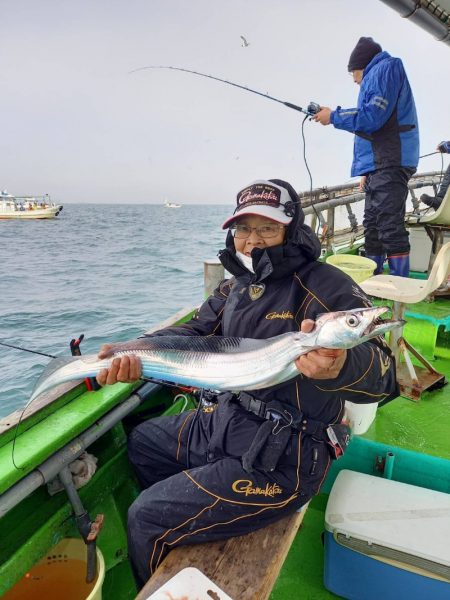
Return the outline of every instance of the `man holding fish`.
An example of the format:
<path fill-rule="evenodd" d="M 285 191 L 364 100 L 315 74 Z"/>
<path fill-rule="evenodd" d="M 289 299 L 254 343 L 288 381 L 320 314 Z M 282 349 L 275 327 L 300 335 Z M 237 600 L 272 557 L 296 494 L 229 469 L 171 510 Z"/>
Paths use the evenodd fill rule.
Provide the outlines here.
<path fill-rule="evenodd" d="M 129 554 L 138 585 L 142 587 L 170 549 L 178 545 L 211 541 L 241 535 L 264 526 L 300 508 L 319 491 L 333 459 L 341 455 L 348 440 L 348 430 L 342 423 L 345 399 L 357 403 L 383 402 L 397 395 L 394 363 L 382 338 L 375 337 L 395 325 L 381 325 L 377 318 L 385 309 L 373 309 L 362 291 L 344 272 L 319 261 L 320 242 L 305 222 L 295 189 L 285 181 L 273 179 L 253 182 L 238 193 L 235 212 L 222 225 L 227 230 L 226 247 L 218 256 L 232 278 L 222 282 L 188 323 L 161 330 L 138 342 L 157 343 L 162 336 L 184 336 L 184 344 L 222 340 L 227 348 L 221 367 L 224 377 L 234 360 L 236 376 L 247 367 L 246 383 L 236 384 L 231 369 L 226 382 L 210 389 L 220 390 L 195 410 L 175 416 L 151 419 L 137 426 L 129 435 L 129 456 L 143 490 L 130 508 L 128 518 Z M 270 373 L 272 359 L 265 363 L 266 379 L 249 379 L 266 344 L 282 334 L 295 334 L 292 339 L 301 340 L 282 377 Z M 136 381 L 146 369 L 138 353 L 114 358 L 96 376 L 100 385 Z M 237 347 L 226 346 L 227 338 L 248 338 L 250 353 L 240 355 L 240 340 L 229 341 Z M 98 359 L 110 358 L 121 345 L 103 345 Z"/>

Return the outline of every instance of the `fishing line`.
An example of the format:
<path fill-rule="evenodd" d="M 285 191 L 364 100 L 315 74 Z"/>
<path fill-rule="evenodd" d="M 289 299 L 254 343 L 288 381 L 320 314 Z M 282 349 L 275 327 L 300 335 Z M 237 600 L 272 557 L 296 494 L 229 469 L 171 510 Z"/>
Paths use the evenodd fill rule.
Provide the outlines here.
<path fill-rule="evenodd" d="M 12 452 L 11 456 L 14 467 L 18 470 L 24 470 L 26 467 L 20 467 L 16 464 L 14 456 L 15 450 L 16 441 L 18 433 L 18 430 L 22 421 L 22 419 L 26 410 L 31 404 L 31 399 L 25 405 L 21 413 L 17 424 L 15 428 L 12 445 Z M 57 358 L 56 356 L 41 352 L 6 343 L 0 341 L 0 345 L 3 346 L 14 349 L 39 355 L 54 359 Z"/>
<path fill-rule="evenodd" d="M 186 467 L 188 470 L 191 468 L 190 461 L 190 448 L 193 428 L 195 423 L 199 416 L 203 401 L 205 393 L 205 389 L 201 389 L 199 398 L 197 406 L 189 428 L 187 440 L 186 445 Z"/>
<path fill-rule="evenodd" d="M 313 184 L 312 175 L 309 168 L 306 156 L 306 141 L 304 131 L 304 124 L 308 117 L 308 114 L 302 121 L 301 129 L 303 144 L 303 157 L 306 168 L 309 176 L 310 182 L 310 206 L 312 206 L 317 218 L 317 229 L 316 234 L 317 236 L 320 226 L 320 217 L 315 206 L 313 202 L 313 194 L 312 196 Z M 296 202 L 299 204 L 302 202 L 300 200 Z"/>

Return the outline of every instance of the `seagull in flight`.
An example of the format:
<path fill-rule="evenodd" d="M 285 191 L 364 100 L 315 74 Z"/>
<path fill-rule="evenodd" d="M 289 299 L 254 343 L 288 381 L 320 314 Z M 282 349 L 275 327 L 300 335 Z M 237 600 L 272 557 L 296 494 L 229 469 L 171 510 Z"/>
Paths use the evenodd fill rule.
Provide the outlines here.
<path fill-rule="evenodd" d="M 240 37 L 242 41 L 241 44 L 242 47 L 246 47 L 249 46 L 249 43 L 244 36 L 241 35 Z"/>

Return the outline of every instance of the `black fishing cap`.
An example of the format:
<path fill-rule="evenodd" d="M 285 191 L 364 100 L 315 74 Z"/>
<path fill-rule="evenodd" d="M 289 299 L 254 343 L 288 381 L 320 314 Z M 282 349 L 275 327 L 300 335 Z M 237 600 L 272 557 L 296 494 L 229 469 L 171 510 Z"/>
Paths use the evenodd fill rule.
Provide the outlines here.
<path fill-rule="evenodd" d="M 370 37 L 361 37 L 357 43 L 350 56 L 348 66 L 348 71 L 360 70 L 366 68 L 376 54 L 382 51 L 382 47 Z"/>

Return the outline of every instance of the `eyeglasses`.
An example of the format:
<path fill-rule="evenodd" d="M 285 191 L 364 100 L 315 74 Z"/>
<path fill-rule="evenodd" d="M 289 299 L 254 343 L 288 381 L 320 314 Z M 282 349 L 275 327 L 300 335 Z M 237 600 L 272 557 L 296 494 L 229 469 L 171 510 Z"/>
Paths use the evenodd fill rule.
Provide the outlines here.
<path fill-rule="evenodd" d="M 275 237 L 279 234 L 280 230 L 284 229 L 283 225 L 276 223 L 271 224 L 267 224 L 259 227 L 251 227 L 241 224 L 237 224 L 230 228 L 231 231 L 234 237 L 238 239 L 245 239 L 250 236 L 252 231 L 255 231 L 258 237 L 265 239 L 269 239 Z"/>

